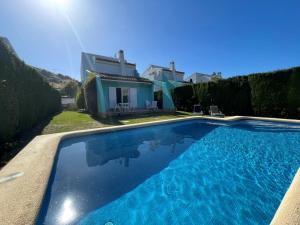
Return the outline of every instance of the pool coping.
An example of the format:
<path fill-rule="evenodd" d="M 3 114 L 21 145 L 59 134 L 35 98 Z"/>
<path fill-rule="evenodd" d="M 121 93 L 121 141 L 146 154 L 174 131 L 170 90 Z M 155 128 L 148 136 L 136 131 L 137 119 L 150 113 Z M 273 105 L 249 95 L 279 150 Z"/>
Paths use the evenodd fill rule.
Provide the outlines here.
<path fill-rule="evenodd" d="M 26 224 L 34 224 L 47 187 L 48 182 L 59 143 L 63 140 L 67 138 L 99 133 L 110 132 L 115 131 L 149 126 L 174 122 L 202 119 L 206 119 L 216 121 L 235 121 L 248 119 L 255 120 L 260 120 L 277 122 L 300 123 L 300 120 L 281 119 L 275 118 L 258 117 L 236 116 L 220 118 L 205 116 L 191 116 L 187 117 L 148 122 L 92 129 L 75 131 L 36 136 L 30 143 L 26 146 L 4 167 L 0 171 L 0 178 L 9 175 L 20 172 L 17 177 L 8 178 L 8 181 L 0 183 L 0 224 L 13 224 L 17 225 Z M 294 178 L 280 205 L 275 214 L 271 224 L 300 224 L 300 168 Z"/>

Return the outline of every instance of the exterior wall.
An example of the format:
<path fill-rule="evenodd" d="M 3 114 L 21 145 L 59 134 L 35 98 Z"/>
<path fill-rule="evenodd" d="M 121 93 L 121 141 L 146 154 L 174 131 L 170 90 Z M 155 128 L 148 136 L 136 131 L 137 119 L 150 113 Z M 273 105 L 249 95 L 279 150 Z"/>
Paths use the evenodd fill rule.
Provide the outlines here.
<path fill-rule="evenodd" d="M 161 81 L 166 80 L 183 81 L 183 78 L 184 74 L 176 72 L 175 74 L 175 78 L 174 79 L 172 71 L 163 70 L 162 68 L 154 68 L 150 67 L 149 69 L 144 72 L 142 76 L 148 79 L 153 80 L 157 80 Z"/>
<path fill-rule="evenodd" d="M 145 108 L 146 106 L 145 104 L 146 100 L 151 101 L 155 100 L 154 99 L 153 90 L 153 85 L 151 84 L 142 83 L 124 82 L 119 82 L 102 80 L 102 85 L 103 91 L 105 98 L 105 106 L 108 111 L 109 109 L 109 87 L 124 88 L 136 88 L 137 90 L 137 108 Z"/>
<path fill-rule="evenodd" d="M 122 73 L 121 67 L 121 63 L 117 62 L 116 63 L 112 62 L 108 62 L 103 60 L 96 60 L 97 56 L 97 55 L 90 54 L 86 53 L 82 53 L 81 58 L 81 81 L 82 81 L 86 80 L 87 74 L 86 75 L 86 70 L 90 70 L 91 71 L 100 73 L 117 74 L 121 75 Z M 123 69 L 124 67 L 124 75 L 129 76 L 135 76 L 138 74 L 137 73 L 135 65 L 130 65 L 126 63 L 125 63 Z"/>
<path fill-rule="evenodd" d="M 190 82 L 190 79 L 192 79 L 192 82 L 195 83 L 202 83 L 209 82 L 211 80 L 211 76 L 209 75 L 199 73 L 195 73 L 191 75 L 185 79 L 188 82 Z"/>
<path fill-rule="evenodd" d="M 183 78 L 184 74 L 176 72 L 175 75 L 175 79 L 172 78 L 172 80 L 177 81 L 183 81 Z M 170 73 L 171 73 L 171 72 L 170 71 Z"/>
<path fill-rule="evenodd" d="M 62 105 L 75 104 L 75 98 L 67 97 L 62 97 L 61 99 L 61 103 Z"/>

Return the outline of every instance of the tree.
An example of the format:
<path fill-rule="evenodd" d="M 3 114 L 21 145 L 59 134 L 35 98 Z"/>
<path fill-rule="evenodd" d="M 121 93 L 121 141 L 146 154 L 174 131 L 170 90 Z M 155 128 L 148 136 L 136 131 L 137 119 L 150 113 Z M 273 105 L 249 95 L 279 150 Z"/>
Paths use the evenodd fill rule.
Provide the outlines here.
<path fill-rule="evenodd" d="M 213 74 L 211 76 L 211 81 L 213 82 L 217 82 L 222 79 L 222 73 L 220 72 L 213 72 Z"/>
<path fill-rule="evenodd" d="M 62 89 L 61 91 L 61 95 L 65 95 L 71 97 L 75 97 L 77 92 L 79 88 L 78 84 L 74 81 L 69 81 Z"/>

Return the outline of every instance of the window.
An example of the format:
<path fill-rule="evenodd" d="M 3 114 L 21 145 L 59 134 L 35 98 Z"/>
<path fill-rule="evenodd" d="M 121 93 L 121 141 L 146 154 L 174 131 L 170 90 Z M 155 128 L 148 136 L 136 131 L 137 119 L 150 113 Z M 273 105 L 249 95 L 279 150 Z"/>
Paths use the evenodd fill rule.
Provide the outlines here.
<path fill-rule="evenodd" d="M 116 88 L 116 91 L 117 103 L 122 103 L 122 97 L 121 88 Z"/>
<path fill-rule="evenodd" d="M 117 103 L 128 103 L 129 101 L 129 88 L 116 88 L 116 93 Z"/>
<path fill-rule="evenodd" d="M 127 88 L 122 88 L 122 102 L 124 103 L 128 103 L 129 101 L 128 102 L 129 98 L 129 89 Z"/>

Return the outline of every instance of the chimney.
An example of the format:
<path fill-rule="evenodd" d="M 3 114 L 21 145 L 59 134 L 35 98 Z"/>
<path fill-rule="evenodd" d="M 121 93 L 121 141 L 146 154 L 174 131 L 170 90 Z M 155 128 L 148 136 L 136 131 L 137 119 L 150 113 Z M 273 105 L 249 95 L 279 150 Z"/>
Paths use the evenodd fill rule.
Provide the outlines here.
<path fill-rule="evenodd" d="M 176 74 L 175 63 L 176 62 L 172 61 L 170 63 L 170 70 L 172 71 L 172 75 L 174 82 L 176 79 Z"/>
<path fill-rule="evenodd" d="M 125 75 L 125 65 L 124 52 L 123 50 L 119 50 L 117 54 L 117 57 L 120 63 L 120 67 L 121 75 Z"/>

